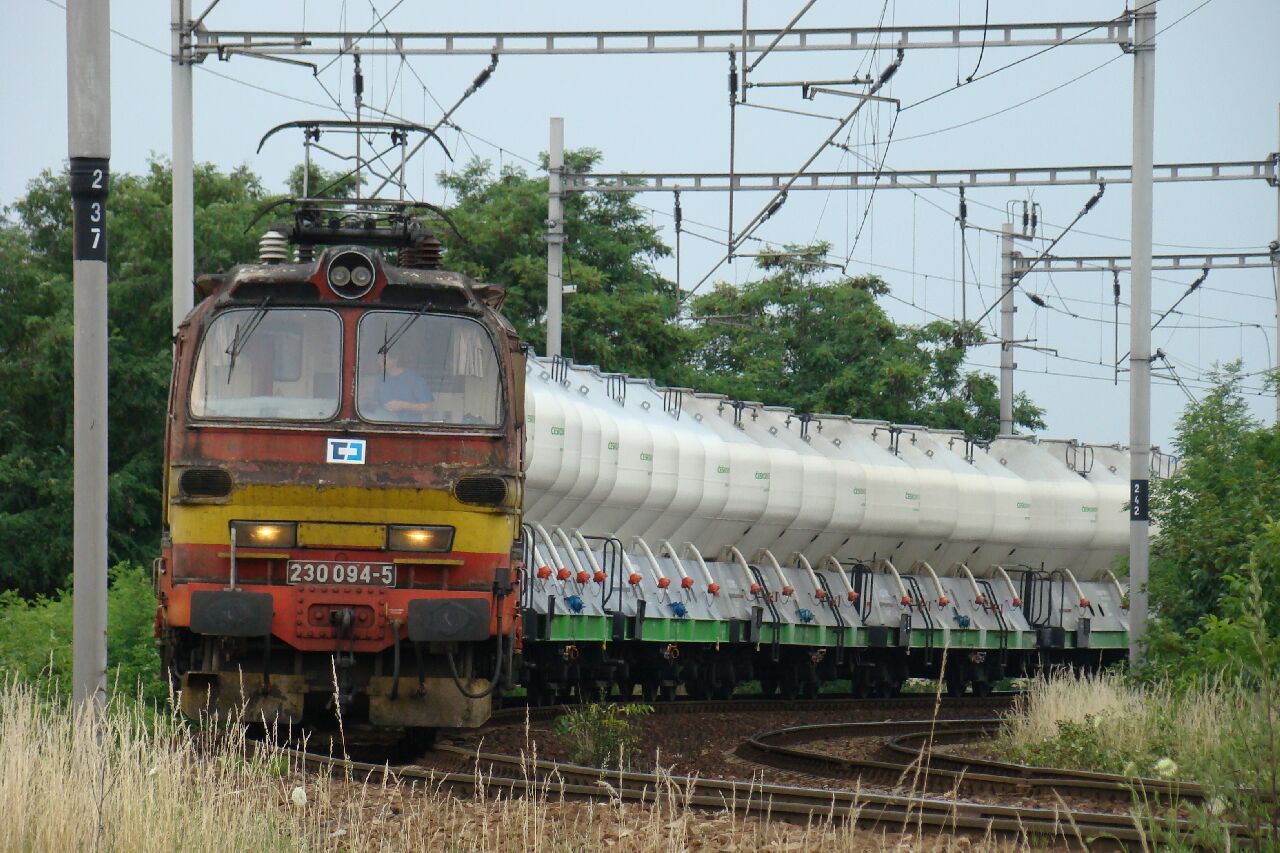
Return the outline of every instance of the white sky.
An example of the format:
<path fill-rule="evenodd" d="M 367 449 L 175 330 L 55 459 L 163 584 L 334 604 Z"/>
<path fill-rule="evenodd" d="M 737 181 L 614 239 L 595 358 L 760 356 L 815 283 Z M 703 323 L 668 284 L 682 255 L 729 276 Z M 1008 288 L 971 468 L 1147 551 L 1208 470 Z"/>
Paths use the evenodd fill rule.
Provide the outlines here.
<path fill-rule="evenodd" d="M 725 56 L 503 57 L 490 83 L 454 116 L 470 136 L 444 135 L 460 162 L 475 154 L 497 161 L 537 157 L 547 146 L 548 116 L 565 117 L 567 146 L 601 148 L 606 171 L 725 170 L 728 162 L 727 57 Z M 1123 164 L 1131 158 L 1132 58 L 1125 56 L 1031 103 L 951 131 L 931 133 L 1014 105 L 1066 82 L 1120 55 L 1114 46 L 1066 46 L 901 113 L 886 157 L 884 141 L 893 115 L 889 106 L 863 109 L 849 141 L 894 168 Z M 1280 1 L 1213 0 L 1157 37 L 1155 162 L 1262 159 L 1279 147 Z M 799 192 L 756 234 L 776 243 L 826 239 L 854 273 L 875 270 L 893 286 L 885 307 L 900 321 L 960 316 L 960 264 L 955 196 L 946 191 L 881 190 L 875 194 Z M 1127 442 L 1128 386 L 1112 386 L 1111 276 L 1093 272 L 1032 276 L 1027 286 L 1059 310 L 1040 309 L 1020 295 L 1015 333 L 1059 354 L 1019 351 L 1015 384 L 1048 410 L 1049 434 L 1106 442 Z M 281 121 L 337 115 L 328 96 L 309 70 L 238 57 L 224 64 L 210 58 L 195 75 L 196 158 L 227 168 L 246 163 L 275 191 L 301 153 L 294 137 L 283 133 L 255 155 L 260 135 Z M 50 0 L 0 0 L 0 15 L 12 37 L 0 58 L 0 112 L 11 120 L 0 144 L 0 203 L 11 203 L 40 169 L 59 166 L 66 158 L 65 12 Z M 1273 274 L 1264 270 L 1218 271 L 1152 335 L 1196 394 L 1210 365 L 1243 357 L 1247 372 L 1266 368 L 1276 349 Z M 650 2 L 639 7 L 565 0 L 557 3 L 403 3 L 385 21 L 393 29 L 425 31 L 734 28 L 742 23 L 737 0 L 695 3 Z M 170 142 L 169 3 L 116 1 L 112 45 L 113 171 L 139 171 L 151 155 L 167 156 Z M 1280 229 L 1277 190 L 1259 181 L 1155 186 L 1155 252 L 1264 248 Z M 832 122 L 754 109 L 739 110 L 738 169 L 785 172 L 799 167 L 829 131 Z M 370 0 L 259 3 L 223 0 L 207 21 L 209 29 L 296 28 L 337 28 L 368 29 L 374 21 Z M 982 22 L 983 1 L 855 3 L 819 0 L 801 25 L 875 25 L 881 14 L 895 24 Z M 884 94 L 911 103 L 953 85 L 974 70 L 979 51 L 912 50 Z M 1055 250 L 1057 254 L 1125 254 L 1129 228 L 1129 187 L 1117 185 Z M 1093 187 L 970 190 L 969 222 L 998 230 L 1006 201 L 1035 197 L 1052 226 L 1070 223 Z M 400 60 L 366 59 L 366 100 L 411 119 L 432 122 L 441 111 Z M 772 54 L 753 75 L 755 80 L 832 78 L 885 67 L 889 53 Z M 1105 19 L 1121 13 L 1122 2 L 1026 3 L 992 0 L 991 22 Z M 438 101 L 448 106 L 488 61 L 481 57 L 415 58 L 412 67 Z M 969 232 L 968 314 L 979 313 L 998 293 L 999 253 L 996 237 Z M 725 225 L 727 200 L 723 194 L 683 194 L 688 230 L 713 237 Z M 1186 397 L 1177 386 L 1157 381 L 1153 391 L 1153 441 L 1166 446 Z M 804 102 L 796 90 L 754 90 L 750 100 L 831 115 L 847 113 L 852 103 L 832 96 Z M 701 278 L 722 253 L 712 242 L 685 236 L 681 269 L 686 287 Z M 411 167 L 411 191 L 434 202 L 443 197 L 431 176 L 448 165 L 437 147 L 426 147 L 427 158 Z M 1177 299 L 1196 272 L 1157 272 L 1152 305 L 1161 312 Z M 752 26 L 781 26 L 803 3 L 755 1 L 749 15 Z M 350 109 L 350 59 L 322 73 L 320 81 Z M 672 244 L 670 195 L 640 196 Z M 1203 0 L 1160 0 L 1157 28 L 1168 27 Z M 987 48 L 980 74 L 1034 51 Z M 736 198 L 738 227 L 768 200 L 767 193 Z M 745 282 L 753 271 L 747 259 L 720 268 L 713 278 Z M 850 156 L 828 148 L 814 169 L 851 168 Z M 999 363 L 997 347 L 976 348 L 970 363 L 989 368 Z M 1269 422 L 1274 415 L 1274 397 L 1251 396 L 1254 412 Z M 1127 351 L 1127 319 L 1121 310 L 1120 351 Z M 870 212 L 856 247 L 852 241 L 870 201 Z M 242 83 L 314 102 L 307 105 Z M 375 0 L 381 13 L 395 0 Z M 674 278 L 673 259 L 661 271 Z"/>

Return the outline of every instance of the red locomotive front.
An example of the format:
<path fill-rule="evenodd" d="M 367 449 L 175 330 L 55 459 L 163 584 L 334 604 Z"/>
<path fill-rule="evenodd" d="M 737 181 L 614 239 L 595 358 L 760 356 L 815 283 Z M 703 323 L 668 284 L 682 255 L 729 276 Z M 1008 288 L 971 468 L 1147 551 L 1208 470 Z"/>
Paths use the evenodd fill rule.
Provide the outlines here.
<path fill-rule="evenodd" d="M 166 536 L 157 569 L 158 625 L 169 673 L 181 691 L 184 712 L 244 713 L 251 720 L 291 722 L 321 718 L 339 704 L 343 719 L 414 728 L 471 726 L 483 723 L 515 660 L 517 564 L 513 546 L 520 529 L 524 358 L 514 331 L 498 312 L 501 290 L 434 267 L 439 246 L 428 237 L 400 251 L 398 267 L 375 250 L 356 246 L 330 247 L 315 260 L 285 264 L 279 236 L 264 241 L 264 261 L 201 280 L 205 298 L 180 327 L 176 339 L 166 446 Z"/>

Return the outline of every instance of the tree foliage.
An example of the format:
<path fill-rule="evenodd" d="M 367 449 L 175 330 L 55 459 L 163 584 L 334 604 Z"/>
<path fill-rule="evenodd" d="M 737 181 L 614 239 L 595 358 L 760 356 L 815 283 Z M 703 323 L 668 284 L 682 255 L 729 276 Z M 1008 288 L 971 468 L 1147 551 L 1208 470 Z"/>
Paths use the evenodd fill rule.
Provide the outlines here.
<path fill-rule="evenodd" d="M 72 454 L 72 347 L 71 208 L 66 174 L 46 170 L 29 184 L 27 193 L 0 222 L 0 388 L 0 420 L 6 440 L 0 450 L 0 540 L 13 547 L 0 567 L 0 589 L 19 589 L 25 594 L 52 594 L 69 576 L 71 564 Z M 146 562 L 156 553 L 160 535 L 160 496 L 164 418 L 171 359 L 171 172 L 165 164 L 153 161 L 145 174 L 114 176 L 108 208 L 109 258 L 109 541 L 111 562 Z M 254 255 L 257 237 L 243 232 L 265 195 L 257 178 L 244 168 L 225 173 L 206 163 L 195 171 L 197 269 L 223 269 Z"/>
<path fill-rule="evenodd" d="M 884 280 L 872 275 L 818 282 L 828 245 L 822 243 L 765 253 L 757 261 L 763 277 L 737 287 L 723 283 L 693 301 L 693 315 L 700 325 L 694 345 L 694 366 L 704 387 L 736 398 L 791 406 L 801 411 L 826 412 L 959 429 L 987 439 L 996 434 L 999 423 L 998 387 L 989 375 L 962 369 L 966 347 L 983 340 L 976 326 L 938 320 L 921 327 L 896 324 L 876 301 L 889 290 Z M 1015 421 L 1028 428 L 1043 427 L 1042 411 L 1021 394 L 1015 405 Z"/>
<path fill-rule="evenodd" d="M 1263 426 L 1250 415 L 1240 390 L 1241 378 L 1238 363 L 1216 374 L 1214 386 L 1199 403 L 1188 406 L 1178 423 L 1175 444 L 1182 461 L 1174 475 L 1154 481 L 1151 500 L 1152 519 L 1160 531 L 1152 542 L 1149 591 L 1154 619 L 1148 642 L 1157 665 L 1186 661 L 1189 649 L 1199 649 L 1191 658 L 1207 666 L 1246 654 L 1245 640 L 1250 634 L 1250 575 L 1260 578 L 1265 612 L 1280 613 L 1280 485 L 1280 428 Z M 1280 633 L 1280 625 L 1272 624 L 1269 629 L 1273 637 Z"/>
<path fill-rule="evenodd" d="M 688 330 L 675 322 L 680 304 L 674 283 L 660 276 L 653 263 L 669 253 L 643 211 L 625 194 L 573 193 L 564 201 L 565 234 L 563 278 L 576 291 L 563 297 L 563 353 L 578 362 L 596 364 L 607 370 L 649 376 L 667 384 L 688 379 L 684 365 L 690 342 Z M 508 295 L 504 310 L 526 342 L 545 353 L 547 181 L 510 164 L 496 174 L 489 162 L 475 158 L 458 173 L 439 175 L 440 182 L 457 196 L 448 214 L 465 239 L 446 229 L 440 235 L 447 247 L 446 266 L 507 287 Z M 589 172 L 602 156 L 597 150 L 585 149 L 565 153 L 566 170 Z"/>
<path fill-rule="evenodd" d="M 12 590 L 0 593 L 0 679 L 16 678 L 29 683 L 40 683 L 46 690 L 46 695 L 70 699 L 73 673 L 72 632 L 73 595 L 67 591 L 53 597 L 37 596 L 34 600 L 24 599 Z M 164 701 L 169 686 L 158 679 L 159 657 L 153 638 L 155 603 L 148 574 L 142 567 L 120 564 L 111 570 L 107 607 L 108 686 L 110 690 L 126 697 L 143 696 L 153 701 Z"/>

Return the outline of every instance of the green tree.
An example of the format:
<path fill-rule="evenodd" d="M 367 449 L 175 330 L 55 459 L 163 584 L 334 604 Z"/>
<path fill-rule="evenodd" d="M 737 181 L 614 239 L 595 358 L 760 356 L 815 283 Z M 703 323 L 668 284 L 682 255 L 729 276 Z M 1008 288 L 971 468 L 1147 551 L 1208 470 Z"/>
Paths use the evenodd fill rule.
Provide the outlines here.
<path fill-rule="evenodd" d="M 577 289 L 564 297 L 563 352 L 578 362 L 599 364 L 604 369 L 654 377 L 660 382 L 678 383 L 689 379 L 684 364 L 689 344 L 689 331 L 675 322 L 680 304 L 674 284 L 657 274 L 654 261 L 670 253 L 645 215 L 626 194 L 573 193 L 565 201 L 566 240 L 564 266 L 564 283 Z M 439 235 L 448 248 L 444 265 L 508 289 L 504 310 L 525 341 L 545 353 L 547 179 L 529 176 L 518 166 L 506 166 L 496 175 L 489 161 L 474 159 L 457 174 L 440 174 L 439 181 L 457 197 L 448 214 L 466 240 L 460 239 L 448 228 Z M 600 159 L 600 152 L 586 149 L 566 153 L 566 168 L 577 173 L 589 172 Z"/>
<path fill-rule="evenodd" d="M 723 283 L 693 301 L 693 315 L 699 326 L 693 361 L 701 386 L 736 398 L 791 406 L 803 411 L 818 411 L 960 429 L 977 436 L 990 437 L 998 430 L 998 389 L 988 374 L 964 371 L 966 346 L 982 340 L 978 328 L 940 320 L 918 328 L 895 323 L 876 302 L 889 288 L 878 276 L 843 277 L 831 282 L 820 282 L 827 245 L 821 243 L 764 253 L 757 261 L 763 277 L 738 287 Z M 1028 428 L 1043 427 L 1041 410 L 1020 394 L 1015 407 L 1015 420 Z"/>
<path fill-rule="evenodd" d="M 1149 591 L 1154 619 L 1148 641 L 1157 662 L 1182 666 L 1187 649 L 1208 632 L 1220 639 L 1228 635 L 1227 626 L 1220 620 L 1239 616 L 1239 581 L 1232 581 L 1252 560 L 1255 571 L 1265 573 L 1277 554 L 1274 528 L 1267 538 L 1261 536 L 1280 508 L 1280 428 L 1263 426 L 1250 415 L 1242 395 L 1240 367 L 1235 363 L 1214 375 L 1214 386 L 1199 402 L 1188 406 L 1178 423 L 1174 444 L 1182 460 L 1174 475 L 1153 481 L 1151 516 L 1159 531 L 1152 543 Z M 1271 613 L 1280 608 L 1280 587 L 1271 582 L 1263 585 Z"/>
<path fill-rule="evenodd" d="M 11 545 L 0 568 L 0 589 L 16 589 L 27 595 L 52 593 L 67 581 L 71 566 L 72 301 L 70 200 L 66 174 L 46 170 L 29 184 L 27 193 L 0 219 L 0 388 L 0 420 L 5 440 L 0 449 L 0 540 Z M 142 175 L 116 175 L 108 202 L 109 264 L 109 521 L 111 562 L 146 563 L 157 551 L 160 535 L 160 495 L 167 388 L 171 365 L 170 169 L 155 160 Z M 244 229 L 265 196 L 258 179 L 244 168 L 225 173 L 205 163 L 195 171 L 197 269 L 219 270 L 254 256 L 257 237 Z"/>
<path fill-rule="evenodd" d="M 365 181 L 358 181 L 353 172 L 329 171 L 313 163 L 308 170 L 305 164 L 298 164 L 290 171 L 286 184 L 290 197 L 299 198 L 308 195 L 312 198 L 343 199 L 355 197 L 357 187 Z M 303 182 L 304 174 L 308 176 L 307 186 L 308 194 L 303 193 Z"/>

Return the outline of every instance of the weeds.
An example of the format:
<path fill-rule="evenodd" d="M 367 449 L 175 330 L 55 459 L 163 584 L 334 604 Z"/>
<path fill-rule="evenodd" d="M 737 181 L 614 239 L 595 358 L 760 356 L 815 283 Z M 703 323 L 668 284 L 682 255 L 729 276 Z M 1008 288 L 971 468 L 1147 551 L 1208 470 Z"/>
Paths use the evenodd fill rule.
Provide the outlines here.
<path fill-rule="evenodd" d="M 652 705 L 603 703 L 582 705 L 557 718 L 554 730 L 557 735 L 570 740 L 570 748 L 573 761 L 587 766 L 626 769 L 632 765 L 639 751 L 640 743 L 639 735 L 632 728 L 630 718 L 653 713 Z"/>

